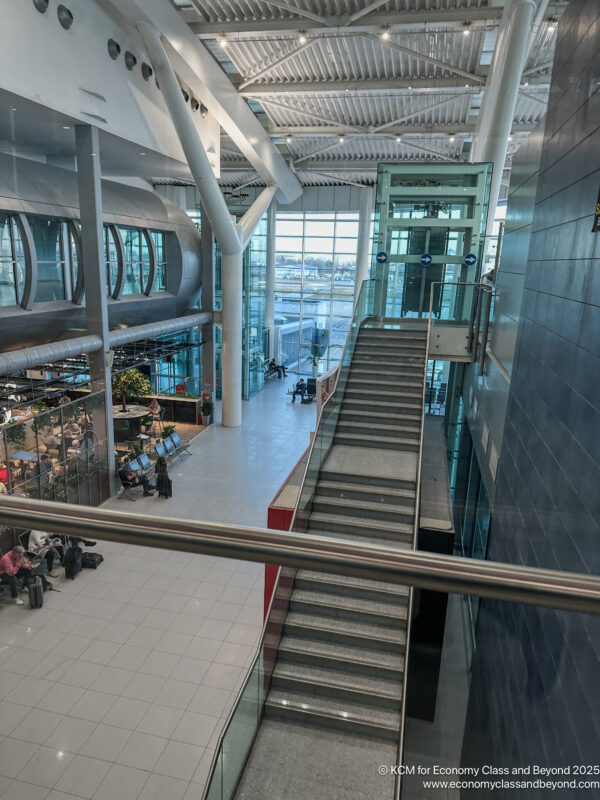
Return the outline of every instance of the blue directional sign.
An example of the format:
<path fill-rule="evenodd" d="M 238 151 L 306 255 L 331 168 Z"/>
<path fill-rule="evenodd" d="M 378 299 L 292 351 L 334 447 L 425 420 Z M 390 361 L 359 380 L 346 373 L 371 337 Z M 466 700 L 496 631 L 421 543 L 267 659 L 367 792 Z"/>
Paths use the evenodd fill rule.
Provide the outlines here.
<path fill-rule="evenodd" d="M 472 253 L 468 253 L 464 258 L 464 263 L 468 266 L 472 266 L 476 263 L 477 259 L 476 255 Z"/>
<path fill-rule="evenodd" d="M 429 266 L 432 262 L 432 257 L 430 254 L 426 253 L 420 256 L 420 261 L 421 265 L 425 266 Z"/>
<path fill-rule="evenodd" d="M 385 263 L 386 262 L 388 258 L 388 254 L 384 251 L 379 251 L 376 256 L 376 261 L 381 264 Z"/>

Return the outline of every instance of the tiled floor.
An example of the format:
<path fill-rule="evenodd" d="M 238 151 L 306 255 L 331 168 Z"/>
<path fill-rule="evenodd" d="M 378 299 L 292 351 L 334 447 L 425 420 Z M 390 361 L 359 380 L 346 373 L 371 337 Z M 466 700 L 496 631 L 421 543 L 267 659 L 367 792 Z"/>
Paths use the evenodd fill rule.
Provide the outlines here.
<path fill-rule="evenodd" d="M 103 542 L 97 544 L 105 559 L 98 571 L 84 571 L 73 581 L 55 580 L 59 592 L 47 593 L 42 610 L 12 606 L 5 596 L 0 601 L 0 800 L 182 800 L 198 800 L 221 728 L 253 656 L 262 623 L 263 567 L 252 563 Z M 240 429 L 210 428 L 192 442 L 192 456 L 178 457 L 171 470 L 174 486 L 174 499 L 111 500 L 106 506 L 128 512 L 265 526 L 267 505 L 308 444 L 315 417 L 315 406 L 291 405 L 285 396 L 286 382 L 272 382 L 263 393 L 244 405 L 244 423 Z"/>

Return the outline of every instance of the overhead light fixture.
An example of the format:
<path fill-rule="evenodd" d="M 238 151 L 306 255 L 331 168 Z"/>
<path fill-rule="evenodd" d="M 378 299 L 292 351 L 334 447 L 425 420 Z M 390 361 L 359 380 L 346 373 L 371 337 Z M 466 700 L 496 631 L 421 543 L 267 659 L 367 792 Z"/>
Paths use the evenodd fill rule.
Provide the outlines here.
<path fill-rule="evenodd" d="M 558 24 L 558 18 L 554 16 L 552 16 L 548 18 L 548 27 L 549 31 L 553 32 L 556 31 Z"/>
<path fill-rule="evenodd" d="M 513 139 L 512 135 L 509 135 L 508 140 L 509 142 L 512 141 L 512 137 Z"/>
<path fill-rule="evenodd" d="M 70 126 L 66 125 L 64 125 L 62 126 L 63 130 L 70 130 Z"/>
<path fill-rule="evenodd" d="M 523 85 L 525 86 L 523 87 L 527 87 L 529 86 L 529 82 L 527 81 L 525 81 Z"/>
<path fill-rule="evenodd" d="M 380 35 L 383 40 L 387 41 L 390 37 L 390 33 L 389 28 L 388 26 L 384 26 L 382 30 Z"/>
<path fill-rule="evenodd" d="M 340 135 L 338 140 L 339 144 L 343 144 L 345 140 L 344 136 L 342 135 Z"/>
<path fill-rule="evenodd" d="M 299 42 L 302 46 L 303 45 L 307 43 L 306 31 L 302 30 L 299 30 Z"/>
<path fill-rule="evenodd" d="M 451 143 L 455 141 L 455 139 L 454 135 L 450 135 L 449 140 Z"/>
<path fill-rule="evenodd" d="M 292 138 L 291 136 L 287 136 L 285 141 L 286 141 L 287 144 L 290 144 L 292 142 Z"/>
<path fill-rule="evenodd" d="M 146 152 L 143 152 L 143 151 L 138 154 L 141 156 L 146 156 Z"/>
<path fill-rule="evenodd" d="M 470 21 L 467 21 L 463 22 L 463 35 L 467 36 L 471 33 L 470 29 L 471 23 Z"/>
<path fill-rule="evenodd" d="M 400 135 L 399 134 L 396 138 L 396 143 L 401 143 L 402 140 Z"/>
<path fill-rule="evenodd" d="M 224 35 L 223 35 L 218 38 L 218 42 L 219 44 L 222 48 L 226 48 L 228 46 L 228 42 L 225 37 Z"/>

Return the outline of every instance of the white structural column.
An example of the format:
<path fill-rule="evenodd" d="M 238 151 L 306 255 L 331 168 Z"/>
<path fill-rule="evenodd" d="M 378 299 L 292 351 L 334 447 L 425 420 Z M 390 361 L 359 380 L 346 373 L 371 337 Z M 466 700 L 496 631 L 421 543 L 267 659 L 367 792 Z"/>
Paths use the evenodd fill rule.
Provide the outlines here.
<path fill-rule="evenodd" d="M 222 321 L 222 424 L 227 427 L 236 427 L 241 425 L 242 361 L 242 300 L 243 256 L 240 226 L 234 226 L 240 241 L 240 249 L 238 253 L 221 253 Z"/>
<path fill-rule="evenodd" d="M 354 304 L 356 305 L 363 281 L 369 278 L 371 256 L 370 249 L 370 232 L 371 214 L 374 209 L 373 189 L 366 188 L 361 191 L 359 214 L 359 221 L 357 247 L 357 251 L 356 272 L 354 294 Z"/>
<path fill-rule="evenodd" d="M 276 218 L 277 204 L 274 200 L 269 207 L 267 214 L 266 268 L 266 289 L 265 312 L 265 327 L 268 332 L 269 347 L 268 358 L 276 357 L 274 350 L 275 340 L 274 308 L 275 304 L 275 268 L 276 246 Z"/>
<path fill-rule="evenodd" d="M 509 0 L 502 19 L 492 63 L 492 79 L 486 91 L 469 160 L 473 163 L 490 162 L 494 165 L 490 191 L 488 221 L 488 236 L 491 229 L 497 204 L 508 147 L 508 142 L 512 125 L 524 63 L 527 55 L 529 37 L 533 18 L 536 11 L 536 3 L 532 0 Z"/>
<path fill-rule="evenodd" d="M 75 129 L 76 139 L 78 189 L 80 209 L 82 262 L 80 266 L 84 275 L 86 319 L 87 333 L 99 336 L 102 341 L 102 348 L 88 354 L 92 392 L 105 391 L 105 404 L 103 409 L 96 409 L 92 412 L 95 438 L 105 443 L 103 455 L 107 463 L 108 481 L 112 480 L 114 472 L 114 436 L 111 371 L 109 365 L 109 352 L 110 348 L 108 322 L 107 295 L 102 209 L 100 156 L 97 128 L 89 125 L 77 125 Z"/>

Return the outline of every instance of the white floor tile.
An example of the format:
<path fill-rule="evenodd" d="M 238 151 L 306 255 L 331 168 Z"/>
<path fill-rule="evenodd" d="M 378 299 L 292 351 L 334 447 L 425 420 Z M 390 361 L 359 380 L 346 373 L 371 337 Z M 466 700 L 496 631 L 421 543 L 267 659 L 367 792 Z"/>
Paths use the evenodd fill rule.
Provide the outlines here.
<path fill-rule="evenodd" d="M 153 736 L 139 732 L 133 732 L 125 745 L 116 759 L 117 763 L 127 766 L 148 771 L 151 771 L 158 760 L 166 745 L 168 740 L 164 738 Z"/>
<path fill-rule="evenodd" d="M 30 709 L 25 706 L 7 701 L 3 701 L 1 705 L 0 722 L 0 736 L 9 735 L 14 728 L 30 713 Z"/>
<path fill-rule="evenodd" d="M 138 797 L 137 800 L 177 800 L 181 800 L 185 793 L 188 785 L 187 781 L 161 775 L 157 774 L 151 774 Z M 200 800 L 201 796 L 199 793 L 194 800 Z"/>
<path fill-rule="evenodd" d="M 47 795 L 48 789 L 34 784 L 16 780 L 11 783 L 1 796 L 7 800 L 42 800 Z"/>
<path fill-rule="evenodd" d="M 94 800 L 114 800 L 119 797 L 119 800 L 136 800 L 143 786 L 147 780 L 148 772 L 117 764 L 112 766 L 93 796 Z"/>
<path fill-rule="evenodd" d="M 74 717 L 65 717 L 59 724 L 46 742 L 46 746 L 53 746 L 63 751 L 78 753 L 85 744 L 87 740 L 96 728 L 96 724 L 87 720 Z"/>
<path fill-rule="evenodd" d="M 219 718 L 223 716 L 224 711 L 228 711 L 231 704 L 231 698 L 232 694 L 231 690 L 220 689 L 208 686 L 200 686 L 195 692 L 187 708 L 188 711 L 194 712 Z"/>
<path fill-rule="evenodd" d="M 81 754 L 111 762 L 115 762 L 119 754 L 131 736 L 131 732 L 123 728 L 119 728 L 103 724 L 99 724 L 87 740 L 81 750 Z"/>
<path fill-rule="evenodd" d="M 103 719 L 103 722 L 108 725 L 113 725 L 134 731 L 150 707 L 150 704 L 146 702 L 122 697 L 117 697 L 113 704 Z"/>
<path fill-rule="evenodd" d="M 55 712 L 63 715 L 67 714 L 83 694 L 84 690 L 78 687 L 71 686 L 61 683 L 55 683 L 37 704 L 38 709 Z M 4 706 L 1 714 L 4 715 Z"/>
<path fill-rule="evenodd" d="M 109 762 L 85 756 L 77 755 L 68 766 L 56 784 L 55 788 L 60 791 L 91 799 L 111 767 Z"/>
<path fill-rule="evenodd" d="M 123 697 L 145 701 L 152 703 L 165 682 L 165 679 L 154 676 L 137 673 L 133 673 L 132 677 L 121 693 Z"/>
<path fill-rule="evenodd" d="M 167 679 L 163 686 L 154 699 L 155 703 L 183 710 L 187 709 L 194 695 L 195 689 L 195 685 L 188 682 Z"/>
<path fill-rule="evenodd" d="M 92 689 L 103 692 L 116 695 L 121 694 L 132 678 L 136 673 L 131 670 L 110 666 L 104 666 L 102 670 L 91 686 Z"/>
<path fill-rule="evenodd" d="M 147 734 L 169 738 L 173 732 L 183 714 L 183 710 L 159 705 L 152 705 L 147 711 L 137 726 L 137 731 Z"/>
<path fill-rule="evenodd" d="M 22 739 L 26 741 L 42 745 L 63 719 L 63 715 L 56 713 L 35 708 L 30 711 L 23 719 L 12 731 L 10 737 L 16 739 Z"/>
<path fill-rule="evenodd" d="M 103 718 L 114 701 L 114 696 L 106 693 L 88 689 L 82 695 L 69 712 L 69 716 L 85 719 L 94 722 L 100 722 Z"/>
<path fill-rule="evenodd" d="M 20 780 L 38 785 L 49 789 L 53 787 L 67 767 L 74 758 L 74 754 L 59 750 L 54 747 L 45 746 L 39 748 L 33 757 L 23 769 L 19 775 Z"/>
<path fill-rule="evenodd" d="M 160 774 L 185 780 L 190 780 L 197 768 L 205 748 L 175 741 L 170 741 L 165 748 L 154 770 Z"/>
<path fill-rule="evenodd" d="M 210 740 L 213 733 L 218 723 L 218 719 L 215 717 L 193 712 L 185 712 L 174 731 L 172 735 L 172 739 L 200 746 L 206 746 Z"/>
<path fill-rule="evenodd" d="M 7 778 L 16 778 L 23 768 L 39 749 L 39 745 L 16 739 L 4 738 L 0 743 L 0 776 Z"/>

